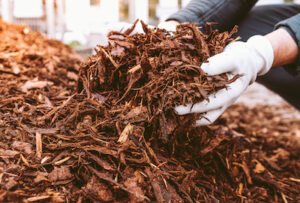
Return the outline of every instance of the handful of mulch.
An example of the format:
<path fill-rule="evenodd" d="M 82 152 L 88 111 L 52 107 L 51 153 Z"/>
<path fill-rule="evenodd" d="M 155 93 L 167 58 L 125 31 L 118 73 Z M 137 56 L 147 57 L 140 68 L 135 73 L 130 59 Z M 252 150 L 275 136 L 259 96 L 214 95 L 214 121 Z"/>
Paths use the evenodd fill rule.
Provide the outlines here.
<path fill-rule="evenodd" d="M 183 104 L 200 102 L 205 99 L 208 100 L 208 95 L 226 87 L 226 85 L 236 80 L 240 76 L 238 75 L 229 80 L 226 75 L 207 76 L 201 69 L 201 64 L 206 61 L 210 57 L 223 51 L 224 47 L 233 40 L 231 37 L 237 30 L 236 26 L 231 33 L 226 32 L 222 33 L 212 30 L 212 24 L 206 24 L 206 34 L 202 33 L 194 24 L 181 24 L 173 34 L 159 28 L 151 29 L 141 21 L 144 33 L 131 34 L 134 30 L 136 25 L 139 21 L 137 20 L 132 27 L 122 33 L 113 31 L 108 34 L 109 41 L 109 45 L 105 47 L 98 45 L 97 54 L 91 58 L 86 66 L 82 68 L 80 73 L 81 79 L 79 83 L 79 93 L 83 90 L 88 94 L 89 98 L 95 98 L 108 104 L 116 110 L 117 108 L 124 114 L 123 117 L 130 112 L 132 108 L 137 108 L 136 112 L 146 115 L 142 120 L 156 130 L 152 132 L 153 136 L 161 138 L 165 143 L 178 132 L 176 130 L 183 128 L 186 129 L 191 127 L 199 115 L 191 115 L 183 117 L 176 116 L 173 110 L 174 106 Z M 130 119 L 130 123 L 141 123 L 141 118 L 137 116 Z"/>

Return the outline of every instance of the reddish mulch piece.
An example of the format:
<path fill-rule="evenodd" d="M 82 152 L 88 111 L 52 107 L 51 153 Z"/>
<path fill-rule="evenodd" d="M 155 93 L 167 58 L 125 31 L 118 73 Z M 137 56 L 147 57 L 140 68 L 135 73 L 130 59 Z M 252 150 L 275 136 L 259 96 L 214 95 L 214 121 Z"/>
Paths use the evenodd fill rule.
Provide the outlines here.
<path fill-rule="evenodd" d="M 274 107 L 259 107 L 252 109 L 239 105 L 229 108 L 225 113 L 214 125 L 199 128 L 191 127 L 196 118 L 204 115 L 178 116 L 172 111 L 175 104 L 197 102 L 207 99 L 207 95 L 223 88 L 240 75 L 229 81 L 226 75 L 209 77 L 202 72 L 200 66 L 208 57 L 221 52 L 230 39 L 230 34 L 211 31 L 208 25 L 206 34 L 201 33 L 194 25 L 186 24 L 178 28 L 177 32 L 172 34 L 160 29 L 151 30 L 144 25 L 145 34 L 130 34 L 130 29 L 123 33 L 113 32 L 109 34 L 110 45 L 106 47 L 99 47 L 97 53 L 80 70 L 78 78 L 79 65 L 83 60 L 67 47 L 59 42 L 47 39 L 25 27 L 12 25 L 0 22 L 0 43 L 0 175 L 0 201 L 13 201 L 86 202 L 90 201 L 115 202 L 145 202 L 149 201 L 166 202 L 249 202 L 272 201 L 278 202 L 299 201 L 300 183 L 300 151 L 299 134 L 300 122 L 294 119 L 281 117 L 273 113 L 279 110 Z M 75 85 L 80 77 L 77 90 Z"/>

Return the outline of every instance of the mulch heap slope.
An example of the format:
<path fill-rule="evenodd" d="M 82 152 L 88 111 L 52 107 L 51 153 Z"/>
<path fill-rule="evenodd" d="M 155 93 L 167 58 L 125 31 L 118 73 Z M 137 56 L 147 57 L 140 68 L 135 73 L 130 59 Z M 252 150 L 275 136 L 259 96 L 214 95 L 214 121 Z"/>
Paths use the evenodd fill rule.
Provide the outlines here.
<path fill-rule="evenodd" d="M 106 47 L 98 46 L 97 53 L 81 66 L 82 60 L 79 56 L 66 46 L 57 41 L 47 39 L 23 26 L 10 25 L 0 21 L 0 201 L 11 202 L 129 202 L 263 202 L 267 201 L 284 202 L 299 202 L 300 184 L 300 145 L 299 137 L 300 121 L 290 118 L 284 118 L 276 113 L 278 109 L 274 107 L 258 107 L 250 109 L 242 105 L 231 106 L 214 125 L 203 127 L 192 127 L 195 120 L 206 115 L 177 116 L 172 108 L 177 104 L 203 101 L 208 95 L 217 91 L 241 76 L 237 75 L 230 79 L 225 75 L 211 77 L 202 72 L 200 66 L 209 57 L 222 51 L 233 33 L 218 33 L 207 26 L 205 35 L 192 24 L 183 24 L 172 34 L 160 29 L 150 29 L 142 23 L 145 34 L 131 34 L 135 26 L 123 32 L 112 32 L 108 35 L 110 44 Z"/>

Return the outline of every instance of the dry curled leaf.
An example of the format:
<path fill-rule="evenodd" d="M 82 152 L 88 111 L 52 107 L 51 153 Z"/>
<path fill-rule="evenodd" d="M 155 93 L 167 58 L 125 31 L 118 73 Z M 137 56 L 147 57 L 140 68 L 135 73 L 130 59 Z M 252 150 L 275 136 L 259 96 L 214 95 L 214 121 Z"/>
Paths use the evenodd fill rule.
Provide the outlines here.
<path fill-rule="evenodd" d="M 118 140 L 119 143 L 124 143 L 128 140 L 128 136 L 133 133 L 133 128 L 134 128 L 130 123 L 128 124 L 127 125 L 122 132 Z"/>
<path fill-rule="evenodd" d="M 22 85 L 21 86 L 21 90 L 26 93 L 27 92 L 29 91 L 27 90 L 33 89 L 39 88 L 38 89 L 44 88 L 44 87 L 53 85 L 53 82 L 45 81 L 38 81 L 37 79 L 33 79 L 35 80 L 27 81 Z"/>
<path fill-rule="evenodd" d="M 54 167 L 54 169 L 49 173 L 48 177 L 49 181 L 54 182 L 58 181 L 65 180 L 69 179 L 73 177 L 71 173 L 70 168 L 67 166 L 63 166 L 59 167 Z"/>
<path fill-rule="evenodd" d="M 11 146 L 12 148 L 22 152 L 25 152 L 27 154 L 31 154 L 32 152 L 32 145 L 30 143 L 18 141 L 14 141 Z"/>

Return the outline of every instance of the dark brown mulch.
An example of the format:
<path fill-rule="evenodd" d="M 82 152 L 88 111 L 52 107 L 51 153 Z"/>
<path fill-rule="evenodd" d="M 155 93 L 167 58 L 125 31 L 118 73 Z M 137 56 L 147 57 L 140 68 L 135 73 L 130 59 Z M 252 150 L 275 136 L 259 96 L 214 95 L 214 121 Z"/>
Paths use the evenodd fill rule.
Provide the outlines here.
<path fill-rule="evenodd" d="M 213 126 L 193 128 L 195 119 L 206 115 L 177 116 L 172 109 L 177 104 L 202 101 L 210 94 L 224 87 L 239 76 L 229 80 L 226 75 L 209 77 L 202 72 L 200 66 L 209 56 L 219 53 L 230 40 L 230 34 L 211 31 L 208 25 L 206 34 L 201 34 L 194 25 L 185 24 L 172 34 L 162 30 L 151 30 L 144 25 L 145 34 L 130 34 L 130 29 L 123 33 L 113 32 L 109 34 L 110 42 L 109 47 L 99 47 L 96 55 L 91 58 L 79 69 L 82 59 L 60 42 L 47 39 L 25 27 L 7 24 L 1 21 L 0 26 L 0 183 L 0 201 L 11 202 L 21 201 L 84 202 L 100 201 L 105 202 L 144 202 L 148 201 L 167 202 L 295 202 L 299 201 L 300 183 L 300 145 L 299 137 L 300 121 L 293 119 L 284 118 L 276 114 L 276 107 L 258 107 L 250 109 L 242 105 L 231 106 Z"/>

